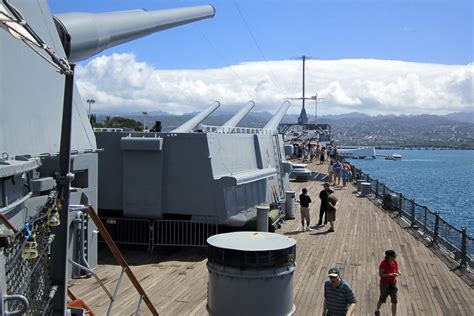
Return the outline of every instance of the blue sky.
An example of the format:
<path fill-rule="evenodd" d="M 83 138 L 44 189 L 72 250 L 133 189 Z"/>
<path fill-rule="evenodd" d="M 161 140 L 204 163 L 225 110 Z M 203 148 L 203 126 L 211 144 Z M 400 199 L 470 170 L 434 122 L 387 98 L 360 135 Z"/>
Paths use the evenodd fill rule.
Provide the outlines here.
<path fill-rule="evenodd" d="M 253 40 L 237 8 L 239 8 L 266 59 L 271 60 L 284 60 L 305 54 L 320 59 L 370 58 L 446 64 L 466 64 L 473 61 L 473 2 L 457 0 L 403 1 L 350 1 L 334 0 L 328 1 L 306 0 L 232 0 L 188 1 L 184 0 L 144 1 L 103 0 L 99 1 L 63 1 L 49 1 L 53 12 L 77 11 L 98 12 L 144 8 L 150 10 L 206 4 L 212 4 L 216 9 L 216 16 L 211 19 L 165 31 L 111 50 L 108 52 L 134 52 L 139 60 L 146 60 L 159 67 L 174 69 L 219 67 L 240 62 L 264 60 Z"/>
<path fill-rule="evenodd" d="M 153 10 L 208 4 L 213 5 L 217 11 L 214 18 L 164 31 L 105 51 L 97 56 L 82 62 L 78 74 L 80 92 L 86 97 L 93 97 L 99 101 L 95 106 L 99 109 L 121 108 L 126 109 L 137 108 L 163 110 L 179 113 L 199 109 L 219 98 L 234 108 L 248 99 L 253 99 L 258 103 L 256 109 L 272 111 L 284 96 L 298 96 L 301 86 L 301 64 L 295 59 L 302 55 L 312 56 L 313 60 L 307 63 L 307 90 L 321 92 L 331 113 L 357 111 L 372 114 L 389 114 L 445 113 L 472 109 L 473 43 L 473 2 L 464 0 L 393 0 L 389 1 L 248 0 L 189 1 L 185 0 L 125 1 L 121 0 L 107 1 L 60 1 L 50 0 L 50 6 L 53 13 L 77 11 L 98 12 L 143 8 Z M 98 67 L 123 68 L 120 63 L 127 63 L 127 71 L 115 86 L 134 86 L 136 90 L 124 91 L 129 95 L 140 95 L 140 98 L 121 97 L 100 81 Z M 177 94 L 186 89 L 190 91 L 189 97 L 171 101 L 162 98 L 152 92 L 152 83 L 166 79 L 161 93 Z M 147 79 L 140 78 L 140 82 L 126 82 L 144 68 L 150 75 Z M 176 90 L 169 90 L 169 85 L 174 85 Z M 296 107 L 289 112 L 299 112 Z"/>

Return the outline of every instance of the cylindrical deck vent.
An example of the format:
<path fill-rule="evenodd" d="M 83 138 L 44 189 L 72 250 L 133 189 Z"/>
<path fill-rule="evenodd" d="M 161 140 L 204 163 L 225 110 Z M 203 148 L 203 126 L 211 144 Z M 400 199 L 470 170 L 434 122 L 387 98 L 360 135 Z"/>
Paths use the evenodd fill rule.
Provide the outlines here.
<path fill-rule="evenodd" d="M 295 262 L 296 256 L 296 240 L 275 233 L 259 232 L 235 232 L 216 235 L 208 238 L 208 261 L 207 265 L 209 273 L 208 296 L 207 310 L 211 316 L 218 316 L 222 315 L 231 316 L 235 315 L 264 316 L 292 315 L 296 309 L 293 303 L 293 276 L 296 266 Z"/>
<path fill-rule="evenodd" d="M 362 183 L 366 182 L 365 180 L 359 179 L 356 181 L 357 185 L 357 192 L 361 192 L 362 188 Z"/>
<path fill-rule="evenodd" d="M 257 231 L 264 232 L 268 232 L 268 224 L 269 220 L 268 219 L 270 207 L 263 205 L 259 205 L 261 206 L 257 206 Z"/>
<path fill-rule="evenodd" d="M 370 195 L 371 189 L 371 183 L 369 182 L 365 182 L 361 183 L 361 188 L 360 195 L 362 196 L 366 196 Z"/>
<path fill-rule="evenodd" d="M 285 210 L 285 215 L 286 219 L 295 219 L 295 192 L 293 191 L 286 191 Z"/>

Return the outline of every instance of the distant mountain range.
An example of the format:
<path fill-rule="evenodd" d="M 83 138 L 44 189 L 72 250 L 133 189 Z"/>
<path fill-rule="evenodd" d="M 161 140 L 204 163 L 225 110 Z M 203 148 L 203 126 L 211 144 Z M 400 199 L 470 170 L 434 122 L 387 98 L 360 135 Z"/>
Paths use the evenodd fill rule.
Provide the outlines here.
<path fill-rule="evenodd" d="M 339 115 L 328 115 L 318 118 L 318 123 L 327 123 L 332 126 L 333 138 L 339 142 L 348 145 L 404 146 L 470 148 L 474 149 L 474 112 L 460 112 L 443 115 L 384 115 L 372 116 L 362 113 L 355 112 Z M 168 131 L 180 125 L 195 115 L 195 113 L 176 115 L 159 111 L 147 112 L 145 120 L 148 127 L 154 126 L 155 121 L 161 121 L 164 131 Z M 250 112 L 239 125 L 249 127 L 263 127 L 273 115 L 267 112 Z M 203 125 L 221 125 L 231 117 L 233 113 L 217 111 L 203 121 Z M 141 112 L 119 115 L 143 122 L 144 116 Z M 298 115 L 291 114 L 284 116 L 282 123 L 296 123 Z M 115 116 L 111 114 L 97 114 L 97 121 L 102 122 L 106 116 Z M 309 116 L 310 122 L 314 122 L 314 116 Z"/>
<path fill-rule="evenodd" d="M 474 111 L 470 111 L 472 112 L 457 112 L 444 115 L 444 117 L 457 121 L 463 122 L 472 123 L 474 124 Z"/>
<path fill-rule="evenodd" d="M 325 115 L 320 117 L 319 119 L 333 120 L 350 119 L 361 119 L 376 120 L 390 118 L 408 118 L 420 116 L 423 117 L 427 115 L 430 116 L 435 116 L 452 120 L 454 121 L 463 122 L 474 124 L 474 111 L 467 112 L 456 112 L 445 115 L 430 115 L 426 114 L 418 115 L 395 115 L 391 114 L 387 115 L 380 115 L 372 116 L 367 114 L 356 112 L 347 113 L 335 115 Z M 298 115 L 287 115 L 293 118 L 296 123 Z M 314 116 L 309 116 L 310 121 L 314 121 Z"/>
<path fill-rule="evenodd" d="M 385 118 L 408 117 L 413 117 L 426 115 L 428 114 L 418 115 L 392 115 L 394 114 L 372 116 L 367 114 L 356 112 L 351 112 L 337 115 L 324 115 L 318 118 L 321 119 L 333 120 L 348 119 L 378 119 Z M 474 124 L 474 111 L 468 111 L 464 112 L 456 112 L 444 115 L 433 115 L 436 116 L 442 117 L 456 121 L 470 123 Z M 105 112 L 97 114 L 98 121 L 103 120 L 107 116 L 121 116 L 131 118 L 139 118 L 143 119 L 143 112 L 132 112 L 126 113 L 116 112 L 118 113 L 110 112 Z M 154 121 L 158 116 L 159 118 L 166 117 L 191 117 L 199 112 L 188 113 L 181 115 L 177 115 L 162 111 L 152 111 L 147 113 L 147 118 Z M 250 112 L 247 116 L 252 116 L 257 118 L 268 119 L 273 115 L 268 112 Z M 210 116 L 213 117 L 230 118 L 233 114 L 233 112 L 219 110 L 219 111 Z M 285 122 L 296 122 L 298 117 L 296 114 L 286 114 L 283 120 Z M 314 116 L 309 116 L 310 121 L 314 121 Z"/>

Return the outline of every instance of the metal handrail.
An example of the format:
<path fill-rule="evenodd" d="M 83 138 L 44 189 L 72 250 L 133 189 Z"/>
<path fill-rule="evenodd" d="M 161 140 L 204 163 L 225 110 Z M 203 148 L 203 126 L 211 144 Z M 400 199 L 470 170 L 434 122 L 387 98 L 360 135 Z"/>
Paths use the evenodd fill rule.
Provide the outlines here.
<path fill-rule="evenodd" d="M 221 126 L 200 125 L 202 126 L 200 126 L 203 132 L 210 133 L 223 133 L 227 134 L 231 133 L 248 134 L 253 134 L 274 135 L 278 133 L 279 132 L 275 129 L 261 128 L 243 127 Z"/>
<path fill-rule="evenodd" d="M 378 180 L 371 177 L 360 169 L 350 164 L 353 171 L 354 179 L 364 179 L 364 181 L 371 183 L 371 192 L 377 200 L 384 200 L 386 196 L 396 194 L 398 203 L 394 209 L 407 220 L 411 227 L 421 229 L 423 234 L 431 240 L 431 244 L 442 245 L 454 255 L 455 260 L 459 262 L 461 267 L 466 268 L 474 254 L 474 238 L 468 235 L 466 226 L 460 229 L 456 228 L 443 219 L 438 212 L 431 211 L 428 207 L 418 204 L 414 200 L 404 197 L 402 193 L 394 191 Z"/>
<path fill-rule="evenodd" d="M 108 247 L 117 261 L 122 267 L 121 275 L 116 285 L 115 291 L 111 300 L 107 314 L 111 314 L 111 309 L 113 304 L 124 273 L 126 273 L 128 277 L 137 291 L 140 295 L 139 305 L 141 304 L 142 298 L 145 303 L 150 311 L 154 315 L 159 315 L 153 304 L 139 282 L 136 278 L 125 259 L 118 248 L 110 235 L 102 222 L 93 208 L 89 205 L 84 207 L 84 209 L 90 217 L 95 224 L 98 230 L 105 241 Z"/>
<path fill-rule="evenodd" d="M 105 286 L 105 285 L 102 281 L 98 276 L 97 274 L 87 267 L 83 266 L 80 264 L 70 259 L 68 259 L 68 262 L 80 269 L 88 273 L 93 276 L 97 283 L 99 283 L 100 287 L 105 291 L 110 300 L 111 299 L 114 297 L 112 295 Z"/>

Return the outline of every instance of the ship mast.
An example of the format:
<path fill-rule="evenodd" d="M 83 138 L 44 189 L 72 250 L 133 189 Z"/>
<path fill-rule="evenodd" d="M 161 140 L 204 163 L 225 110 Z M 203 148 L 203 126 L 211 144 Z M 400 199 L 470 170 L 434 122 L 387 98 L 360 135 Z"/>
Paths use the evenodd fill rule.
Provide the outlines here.
<path fill-rule="evenodd" d="M 302 109 L 300 114 L 298 118 L 298 124 L 303 125 L 308 123 L 308 119 L 305 108 L 305 63 L 307 56 L 303 55 L 302 58 Z"/>

